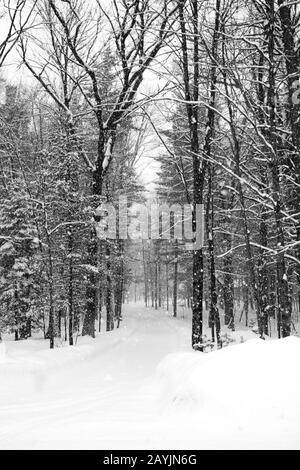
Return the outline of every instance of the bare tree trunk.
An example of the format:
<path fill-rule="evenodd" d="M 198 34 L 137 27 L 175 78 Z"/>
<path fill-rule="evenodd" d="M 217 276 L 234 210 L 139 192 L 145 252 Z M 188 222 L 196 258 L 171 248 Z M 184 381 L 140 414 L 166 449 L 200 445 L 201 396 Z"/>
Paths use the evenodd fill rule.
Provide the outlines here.
<path fill-rule="evenodd" d="M 234 193 L 230 191 L 222 201 L 222 208 L 224 212 L 224 221 L 225 225 L 224 242 L 227 254 L 224 258 L 223 266 L 224 272 L 223 297 L 224 303 L 224 324 L 234 331 L 235 327 L 234 312 L 234 289 L 233 266 L 233 256 L 231 252 L 232 246 L 232 239 L 233 237 L 231 231 L 233 230 L 232 223 L 232 212 L 234 200 Z M 234 187 L 235 182 L 233 181 L 230 186 Z M 239 304 L 240 302 L 240 288 L 239 290 Z"/>
<path fill-rule="evenodd" d="M 201 162 L 199 155 L 199 143 L 198 134 L 199 120 L 197 103 L 199 94 L 199 55 L 198 0 L 192 0 L 191 5 L 191 13 L 193 25 L 193 64 L 190 66 L 189 62 L 185 13 L 186 1 L 180 0 L 178 4 L 179 6 L 179 16 L 181 36 L 181 45 L 183 76 L 186 104 L 190 134 L 190 151 L 193 162 L 193 204 L 194 208 L 193 213 L 193 228 L 196 229 L 196 207 L 203 204 L 203 196 L 205 171 L 206 165 L 205 160 Z M 192 322 L 192 345 L 194 349 L 201 349 L 203 325 L 203 249 L 202 247 L 193 251 L 193 305 L 192 309 L 193 313 Z M 193 69 L 193 80 L 190 79 L 190 69 Z"/>
<path fill-rule="evenodd" d="M 74 310 L 73 299 L 73 261 L 72 257 L 73 249 L 73 235 L 71 231 L 70 231 L 68 235 L 69 241 L 68 239 L 69 257 L 69 271 L 68 275 L 69 275 L 68 298 L 68 302 L 69 324 L 69 345 L 73 346 L 74 342 L 73 338 L 74 322 L 74 315 L 73 308 Z"/>
<path fill-rule="evenodd" d="M 175 240 L 174 260 L 174 272 L 173 291 L 173 316 L 177 318 L 177 311 L 178 283 L 178 259 L 179 253 L 178 246 L 178 242 L 179 241 Z"/>
<path fill-rule="evenodd" d="M 111 271 L 110 250 L 109 241 L 106 241 L 106 267 L 107 271 L 106 276 L 106 331 L 110 331 L 114 329 L 114 324 L 112 306 L 112 286 Z"/>
<path fill-rule="evenodd" d="M 162 306 L 162 294 L 161 277 L 161 268 L 160 253 L 158 253 L 158 307 L 161 308 Z"/>
<path fill-rule="evenodd" d="M 209 165 L 208 176 L 208 189 L 207 212 L 207 221 L 208 243 L 208 250 L 210 265 L 210 304 L 209 321 L 211 329 L 212 335 L 212 341 L 215 342 L 215 332 L 217 339 L 217 343 L 220 344 L 220 320 L 218 306 L 218 299 L 215 266 L 214 239 L 214 235 L 213 231 L 214 227 L 213 191 L 212 184 L 213 171 L 211 165 Z"/>
<path fill-rule="evenodd" d="M 47 221 L 46 224 L 46 232 L 48 248 L 48 276 L 49 298 L 49 324 L 48 331 L 47 335 L 50 341 L 50 349 L 54 349 L 55 327 L 55 314 L 54 303 L 53 274 L 53 265 L 52 248 L 51 244 L 52 244 L 51 238 L 49 234 L 47 226 Z"/>
<path fill-rule="evenodd" d="M 268 328 L 269 308 L 269 288 L 267 264 L 266 255 L 265 257 L 264 248 L 263 248 L 260 251 L 258 270 L 258 280 L 260 287 L 261 296 L 262 318 L 262 326 L 264 334 L 267 335 L 269 334 Z M 268 233 L 266 219 L 266 213 L 263 207 L 263 211 L 261 215 L 262 219 L 260 225 L 260 245 L 267 248 L 268 242 Z"/>
<path fill-rule="evenodd" d="M 289 296 L 289 291 L 287 274 L 283 249 L 285 245 L 283 226 L 283 208 L 280 184 L 278 146 L 277 140 L 275 100 L 276 98 L 276 86 L 275 77 L 276 75 L 274 57 L 275 47 L 275 27 L 276 21 L 275 4 L 275 0 L 267 0 L 269 18 L 269 22 L 267 30 L 268 48 L 269 65 L 268 76 L 268 87 L 267 100 L 269 111 L 269 141 L 271 145 L 271 150 L 272 154 L 270 163 L 271 169 L 273 196 L 275 204 L 274 210 L 275 214 L 278 254 L 277 252 L 277 272 L 278 312 L 279 332 L 285 337 L 290 335 L 291 327 L 291 304 Z"/>
<path fill-rule="evenodd" d="M 148 292 L 149 288 L 148 281 L 148 272 L 145 255 L 145 249 L 143 241 L 142 243 L 143 243 L 142 247 L 143 263 L 144 282 L 144 301 L 146 308 L 148 305 Z"/>
<path fill-rule="evenodd" d="M 166 265 L 166 297 L 167 307 L 167 311 L 169 311 L 169 264 L 167 260 Z"/>
<path fill-rule="evenodd" d="M 117 245 L 118 258 L 117 265 L 116 279 L 115 302 L 115 317 L 117 321 L 117 328 L 119 328 L 122 317 L 122 301 L 124 285 L 124 244 L 122 240 L 118 240 Z"/>
<path fill-rule="evenodd" d="M 300 128 L 299 124 L 300 116 L 300 105 L 299 101 L 294 99 L 293 95 L 295 91 L 295 86 L 300 84 L 299 49 L 296 45 L 298 41 L 295 24 L 296 20 L 292 21 L 292 15 L 291 11 L 293 7 L 283 0 L 278 0 L 280 21 L 281 19 L 282 36 L 284 48 L 287 75 L 288 89 L 288 121 L 292 131 L 291 135 L 292 143 L 292 147 L 290 150 L 290 155 L 287 161 L 287 165 L 289 165 L 291 174 L 295 177 L 295 182 L 290 199 L 290 204 L 294 210 L 296 221 L 296 238 L 300 241 L 300 217 L 299 213 L 300 201 L 300 194 L 299 190 L 300 184 Z M 296 268 L 299 285 L 300 283 L 300 266 L 298 263 Z M 297 246 L 297 258 L 300 259 L 300 245 Z M 295 15 L 300 14 L 295 9 Z"/>

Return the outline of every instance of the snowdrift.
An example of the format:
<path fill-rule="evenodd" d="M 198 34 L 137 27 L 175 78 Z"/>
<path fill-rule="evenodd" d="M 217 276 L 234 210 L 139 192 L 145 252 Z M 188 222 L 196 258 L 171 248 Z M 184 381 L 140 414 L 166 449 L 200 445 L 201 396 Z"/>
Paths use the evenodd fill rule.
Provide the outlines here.
<path fill-rule="evenodd" d="M 5 345 L 1 340 L 0 342 L 0 363 L 3 362 L 4 362 L 6 355 L 6 349 Z"/>
<path fill-rule="evenodd" d="M 29 339 L 25 341 L 15 342 L 10 342 L 8 351 L 4 342 L 0 343 L 0 380 L 4 378 L 20 376 L 37 373 L 45 373 L 51 370 L 55 370 L 62 369 L 67 366 L 75 366 L 81 361 L 88 359 L 92 359 L 103 352 L 115 347 L 119 344 L 126 340 L 126 338 L 132 334 L 131 330 L 126 328 L 115 331 L 113 336 L 105 333 L 96 335 L 95 339 L 88 337 L 79 337 L 78 345 L 72 346 L 65 344 L 52 350 L 49 349 L 49 344 L 48 340 L 37 341 Z"/>
<path fill-rule="evenodd" d="M 265 418 L 284 420 L 288 420 L 289 424 L 296 423 L 299 431 L 300 423 L 300 338 L 290 337 L 281 340 L 267 341 L 256 339 L 234 346 L 225 348 L 208 354 L 196 352 L 171 354 L 161 361 L 157 369 L 157 378 L 160 398 L 162 409 L 172 411 L 180 412 L 180 408 L 185 414 L 188 408 L 194 413 L 202 413 L 212 410 L 212 416 L 226 415 L 230 418 L 234 417 L 249 420 Z"/>

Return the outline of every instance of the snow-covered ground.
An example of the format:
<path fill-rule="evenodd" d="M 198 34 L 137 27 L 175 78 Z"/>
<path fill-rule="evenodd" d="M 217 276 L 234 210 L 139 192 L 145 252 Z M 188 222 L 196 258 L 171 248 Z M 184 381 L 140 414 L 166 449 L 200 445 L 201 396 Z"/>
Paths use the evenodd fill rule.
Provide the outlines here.
<path fill-rule="evenodd" d="M 165 312 L 146 309 L 141 305 L 127 305 L 125 313 L 125 320 L 118 331 L 98 335 L 96 339 L 78 338 L 78 345 L 49 351 L 47 341 L 36 339 L 19 342 L 5 341 L 6 351 L 0 350 L 0 448 L 51 449 L 139 449 L 284 448 L 300 448 L 300 339 L 294 337 L 278 341 L 263 341 L 254 339 L 207 354 L 190 352 L 190 326 L 187 322 L 167 316 Z M 247 332 L 246 339 L 252 337 Z"/>

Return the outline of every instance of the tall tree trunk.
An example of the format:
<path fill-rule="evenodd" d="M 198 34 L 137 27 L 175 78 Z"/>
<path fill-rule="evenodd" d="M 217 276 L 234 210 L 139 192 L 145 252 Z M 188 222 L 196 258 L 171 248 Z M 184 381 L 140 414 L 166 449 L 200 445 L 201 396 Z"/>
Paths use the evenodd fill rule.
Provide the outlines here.
<path fill-rule="evenodd" d="M 215 342 L 215 332 L 217 339 L 217 343 L 220 344 L 220 320 L 218 306 L 218 299 L 215 266 L 214 234 L 213 232 L 214 228 L 214 213 L 213 190 L 212 185 L 213 171 L 211 163 L 208 170 L 208 189 L 207 212 L 207 221 L 208 243 L 208 250 L 210 265 L 210 302 L 209 321 L 211 329 L 212 335 L 212 341 Z"/>
<path fill-rule="evenodd" d="M 262 318 L 262 326 L 264 334 L 268 335 L 269 333 L 268 322 L 270 305 L 269 307 L 269 278 L 267 266 L 267 261 L 264 248 L 260 250 L 259 262 L 258 260 L 258 280 L 260 287 L 261 296 Z M 266 212 L 263 207 L 263 210 L 261 216 L 260 228 L 259 232 L 260 238 L 260 245 L 263 247 L 267 247 L 268 243 L 268 233 L 266 219 Z"/>
<path fill-rule="evenodd" d="M 47 229 L 48 254 L 48 264 L 49 262 L 48 271 L 48 275 L 49 297 L 49 322 L 48 333 L 47 335 L 50 341 L 50 349 L 54 349 L 55 327 L 55 316 L 54 301 L 53 270 L 53 263 L 51 241 L 49 234 Z"/>
<path fill-rule="evenodd" d="M 115 317 L 117 321 L 117 328 L 119 328 L 122 317 L 122 302 L 124 283 L 124 244 L 122 240 L 118 240 L 117 246 L 118 254 L 116 281 L 115 305 Z"/>
<path fill-rule="evenodd" d="M 158 308 L 158 262 L 159 264 L 158 255 L 158 241 L 154 241 L 154 305 L 156 311 Z"/>
<path fill-rule="evenodd" d="M 161 277 L 161 267 L 160 254 L 158 254 L 158 307 L 161 308 L 162 306 L 162 294 Z"/>
<path fill-rule="evenodd" d="M 178 291 L 178 257 L 179 253 L 178 246 L 178 242 L 179 241 L 175 240 L 174 260 L 174 271 L 173 290 L 173 317 L 177 317 L 177 303 Z"/>
<path fill-rule="evenodd" d="M 96 287 L 97 277 L 93 271 L 88 274 L 88 284 L 86 290 L 86 310 L 84 318 L 83 326 L 82 331 L 82 335 L 88 335 L 95 338 L 95 324 L 96 316 L 97 298 L 97 294 Z M 88 264 L 93 265 L 95 257 L 95 250 L 96 240 L 91 239 L 88 248 Z"/>
<path fill-rule="evenodd" d="M 106 278 L 106 331 L 110 331 L 114 329 L 114 323 L 112 307 L 112 287 L 111 270 L 110 249 L 109 242 L 107 239 L 106 244 L 106 271 L 107 269 Z"/>
<path fill-rule="evenodd" d="M 167 307 L 167 311 L 169 311 L 169 264 L 167 260 L 166 265 L 166 299 Z"/>
<path fill-rule="evenodd" d="M 69 275 L 68 297 L 68 303 L 69 325 L 69 345 L 73 346 L 74 342 L 73 338 L 74 322 L 74 312 L 73 285 L 73 260 L 72 256 L 73 252 L 73 234 L 71 230 L 68 235 L 69 260 L 69 270 L 68 277 Z"/>
<path fill-rule="evenodd" d="M 103 178 L 104 180 L 103 163 L 105 160 L 105 148 L 107 141 L 104 130 L 100 124 L 102 120 L 101 111 L 99 108 L 99 129 L 98 142 L 97 157 L 95 169 L 93 172 L 92 193 L 94 197 L 95 205 L 94 210 L 103 200 Z M 84 319 L 82 334 L 95 337 L 95 323 L 97 315 L 97 277 L 92 270 L 88 275 L 88 285 L 86 291 L 86 313 Z M 88 249 L 88 264 L 91 266 L 98 267 L 98 245 L 95 227 L 92 227 L 91 230 Z M 111 311 L 110 294 L 106 297 L 106 301 L 110 302 L 106 306 L 106 310 Z M 99 217 L 94 214 L 94 221 L 95 223 L 99 222 Z M 107 277 L 106 281 L 110 282 Z M 111 329 L 111 322 L 109 327 Z"/>
<path fill-rule="evenodd" d="M 283 0 L 278 0 L 280 21 L 281 19 L 282 36 L 284 48 L 287 75 L 288 91 L 288 120 L 291 130 L 292 147 L 290 150 L 290 156 L 287 163 L 290 169 L 290 174 L 295 178 L 295 183 L 291 192 L 290 203 L 295 215 L 296 221 L 296 239 L 300 241 L 300 217 L 299 213 L 300 201 L 300 192 L 299 190 L 300 184 L 300 105 L 299 100 L 294 99 L 295 87 L 300 87 L 300 64 L 299 47 L 296 46 L 299 40 L 297 36 L 296 28 L 292 20 L 292 6 Z M 298 262 L 296 269 L 299 285 L 300 283 L 300 265 Z M 300 244 L 296 249 L 297 259 L 300 260 Z M 300 14 L 297 10 L 296 14 Z"/>
<path fill-rule="evenodd" d="M 276 84 L 275 79 L 276 75 L 274 58 L 275 46 L 275 27 L 276 21 L 275 4 L 275 0 L 267 0 L 269 19 L 267 31 L 268 49 L 269 64 L 268 73 L 268 87 L 267 100 L 269 111 L 269 142 L 271 146 L 271 156 L 270 161 L 272 181 L 273 197 L 275 205 L 274 211 L 275 215 L 277 243 L 278 250 L 277 257 L 277 272 L 278 312 L 279 332 L 285 337 L 290 335 L 291 327 L 291 305 L 289 295 L 289 291 L 287 274 L 283 249 L 284 249 L 285 243 L 283 228 L 283 207 L 280 183 L 280 164 L 278 152 L 278 148 L 276 124 Z"/>
<path fill-rule="evenodd" d="M 183 76 L 186 105 L 190 135 L 190 151 L 193 163 L 193 227 L 194 231 L 200 229 L 196 224 L 196 212 L 197 205 L 203 205 L 203 199 L 204 181 L 206 165 L 205 161 L 200 161 L 200 154 L 198 134 L 199 123 L 198 106 L 197 104 L 199 95 L 199 55 L 198 0 L 191 0 L 191 20 L 193 24 L 193 63 L 191 67 L 189 61 L 185 13 L 186 0 L 180 0 L 178 5 L 181 36 L 181 45 Z M 203 247 L 193 250 L 193 295 L 192 318 L 192 348 L 201 350 L 203 327 L 203 282 L 204 278 L 203 267 Z M 193 70 L 193 80 L 190 79 L 190 70 Z"/>
<path fill-rule="evenodd" d="M 148 292 L 149 288 L 148 269 L 146 261 L 145 251 L 144 242 L 142 242 L 142 246 L 143 264 L 144 282 L 144 301 L 146 308 L 148 305 Z"/>

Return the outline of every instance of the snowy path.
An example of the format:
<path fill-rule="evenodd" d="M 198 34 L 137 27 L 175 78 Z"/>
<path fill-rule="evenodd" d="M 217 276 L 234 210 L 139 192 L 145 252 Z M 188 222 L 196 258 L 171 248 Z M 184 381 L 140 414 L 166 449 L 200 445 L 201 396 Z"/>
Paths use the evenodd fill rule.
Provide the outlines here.
<path fill-rule="evenodd" d="M 133 305 L 125 311 L 125 320 L 120 330 L 98 337 L 95 341 L 103 344 L 91 359 L 86 359 L 78 364 L 67 366 L 58 371 L 52 370 L 30 375 L 30 379 L 24 374 L 18 381 L 7 379 L 1 384 L 0 399 L 0 448 L 95 448 L 144 447 L 158 444 L 154 430 L 158 427 L 159 416 L 151 379 L 159 362 L 166 354 L 188 348 L 189 332 L 185 327 L 163 313 Z"/>
<path fill-rule="evenodd" d="M 300 374 L 298 362 L 300 348 L 299 339 L 293 338 L 279 342 L 261 342 L 257 339 L 205 355 L 190 352 L 190 326 L 188 322 L 171 318 L 161 311 L 157 312 L 139 305 L 128 305 L 125 310 L 125 319 L 119 330 L 99 335 L 96 339 L 81 338 L 77 348 L 59 348 L 53 351 L 46 350 L 48 343 L 38 339 L 16 343 L 7 341 L 8 355 L 0 365 L 0 449 L 221 449 L 263 449 L 300 448 Z M 155 370 L 160 362 L 159 371 Z"/>

